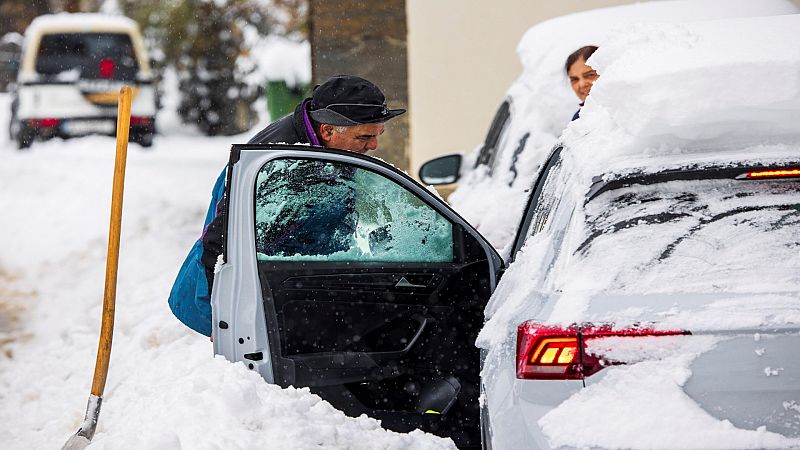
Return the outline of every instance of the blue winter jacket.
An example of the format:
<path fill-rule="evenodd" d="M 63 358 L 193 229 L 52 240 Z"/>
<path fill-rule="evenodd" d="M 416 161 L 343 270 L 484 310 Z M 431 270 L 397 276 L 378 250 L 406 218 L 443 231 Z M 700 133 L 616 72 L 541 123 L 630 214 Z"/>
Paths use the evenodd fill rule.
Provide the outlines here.
<path fill-rule="evenodd" d="M 206 274 L 206 268 L 201 261 L 204 250 L 201 236 L 193 245 L 179 271 L 169 296 L 168 303 L 173 313 L 179 320 L 192 329 L 207 336 L 212 334 L 212 319 L 209 284 Z M 307 106 L 311 99 L 307 99 L 296 108 L 294 113 L 277 120 L 255 135 L 248 143 L 310 143 L 319 145 L 307 113 Z M 212 198 L 204 221 L 203 236 L 217 212 L 217 207 L 224 195 L 226 179 L 226 170 L 223 170 L 216 181 L 212 193 Z"/>
<path fill-rule="evenodd" d="M 202 236 L 193 245 L 180 269 L 170 293 L 168 303 L 174 315 L 186 325 L 192 329 L 207 336 L 211 335 L 211 324 L 212 320 L 209 288 L 206 276 L 205 268 L 201 262 L 203 250 Z M 223 170 L 217 179 L 212 191 L 212 197 L 204 223 L 204 234 L 206 228 L 215 216 L 218 203 L 222 200 L 225 188 L 226 176 L 226 170 Z"/>

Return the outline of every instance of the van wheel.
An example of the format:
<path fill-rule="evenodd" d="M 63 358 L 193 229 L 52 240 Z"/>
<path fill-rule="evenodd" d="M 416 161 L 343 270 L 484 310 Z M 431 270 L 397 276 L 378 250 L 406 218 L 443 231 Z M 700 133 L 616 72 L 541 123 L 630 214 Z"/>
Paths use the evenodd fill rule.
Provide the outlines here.
<path fill-rule="evenodd" d="M 141 146 L 146 148 L 151 147 L 153 143 L 154 135 L 151 133 L 146 133 L 136 137 L 133 141 L 137 143 Z"/>
<path fill-rule="evenodd" d="M 35 131 L 28 128 L 24 126 L 20 126 L 19 130 L 17 132 L 16 138 L 17 146 L 19 150 L 25 150 L 31 146 L 36 134 Z"/>

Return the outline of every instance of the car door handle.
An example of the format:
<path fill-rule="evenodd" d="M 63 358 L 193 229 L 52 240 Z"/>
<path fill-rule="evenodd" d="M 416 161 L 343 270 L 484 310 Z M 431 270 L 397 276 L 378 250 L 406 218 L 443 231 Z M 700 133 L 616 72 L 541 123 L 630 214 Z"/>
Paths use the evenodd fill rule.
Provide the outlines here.
<path fill-rule="evenodd" d="M 401 277 L 399 281 L 395 284 L 394 288 L 427 288 L 428 286 L 429 285 L 414 284 L 408 281 L 405 277 Z"/>

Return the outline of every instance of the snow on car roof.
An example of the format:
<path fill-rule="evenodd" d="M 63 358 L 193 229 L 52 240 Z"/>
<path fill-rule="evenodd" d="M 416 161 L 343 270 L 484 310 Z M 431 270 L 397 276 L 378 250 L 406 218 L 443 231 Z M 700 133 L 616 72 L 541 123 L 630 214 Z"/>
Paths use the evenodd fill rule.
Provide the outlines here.
<path fill-rule="evenodd" d="M 567 128 L 561 139 L 584 161 L 578 164 L 597 175 L 612 170 L 622 171 L 627 167 L 639 166 L 659 171 L 659 167 L 700 161 L 718 165 L 725 161 L 741 162 L 797 159 L 797 145 L 800 141 L 800 47 L 795 46 L 800 14 L 679 24 L 634 25 L 595 53 L 590 60 L 600 74 L 579 119 Z"/>
<path fill-rule="evenodd" d="M 568 55 L 579 48 L 588 45 L 604 46 L 622 28 L 633 23 L 685 22 L 728 18 L 794 14 L 799 12 L 797 6 L 786 0 L 677 0 L 671 1 L 646 2 L 592 10 L 554 18 L 536 25 L 527 31 L 518 46 L 517 51 L 524 68 L 520 79 L 530 91 L 530 95 L 546 110 L 552 124 L 543 124 L 542 129 L 555 128 L 560 131 L 577 108 L 578 102 L 567 81 L 563 66 Z"/>
<path fill-rule="evenodd" d="M 108 14 L 94 13 L 59 13 L 39 16 L 34 19 L 26 30 L 26 34 L 41 32 L 45 30 L 58 29 L 76 29 L 84 31 L 105 30 L 112 28 L 138 29 L 137 23 L 133 20 L 125 16 Z"/>

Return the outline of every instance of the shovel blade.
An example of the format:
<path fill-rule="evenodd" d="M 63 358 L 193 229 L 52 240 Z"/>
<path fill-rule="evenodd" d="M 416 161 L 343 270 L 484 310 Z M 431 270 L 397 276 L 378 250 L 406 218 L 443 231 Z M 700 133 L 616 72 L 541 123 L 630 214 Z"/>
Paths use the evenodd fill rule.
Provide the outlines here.
<path fill-rule="evenodd" d="M 69 438 L 62 448 L 62 450 L 83 450 L 89 445 L 95 433 L 96 428 L 102 402 L 102 397 L 91 394 L 89 398 L 86 412 L 84 420 L 80 428 L 74 435 Z"/>
<path fill-rule="evenodd" d="M 62 446 L 61 450 L 83 450 L 90 444 L 90 440 L 87 437 L 80 435 L 80 431 L 69 438 L 66 443 Z"/>

